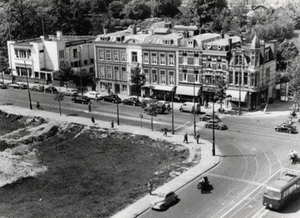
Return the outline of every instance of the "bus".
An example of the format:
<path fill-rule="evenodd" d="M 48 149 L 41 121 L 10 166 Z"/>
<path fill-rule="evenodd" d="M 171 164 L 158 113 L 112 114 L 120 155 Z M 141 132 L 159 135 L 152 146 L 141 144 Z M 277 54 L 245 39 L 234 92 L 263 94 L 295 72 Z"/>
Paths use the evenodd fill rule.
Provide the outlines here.
<path fill-rule="evenodd" d="M 297 195 L 300 191 L 300 176 L 299 174 L 287 172 L 288 173 L 285 173 L 279 178 L 272 183 L 266 186 L 266 188 L 263 195 L 263 205 L 270 209 L 278 210 L 278 211 L 286 207 Z"/>

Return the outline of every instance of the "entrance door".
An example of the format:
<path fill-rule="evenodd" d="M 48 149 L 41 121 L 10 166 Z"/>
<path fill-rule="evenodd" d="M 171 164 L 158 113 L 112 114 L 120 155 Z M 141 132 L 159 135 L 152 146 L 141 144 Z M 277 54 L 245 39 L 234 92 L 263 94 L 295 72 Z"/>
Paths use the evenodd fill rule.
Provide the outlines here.
<path fill-rule="evenodd" d="M 118 94 L 120 93 L 120 85 L 119 84 L 115 84 L 115 93 Z"/>

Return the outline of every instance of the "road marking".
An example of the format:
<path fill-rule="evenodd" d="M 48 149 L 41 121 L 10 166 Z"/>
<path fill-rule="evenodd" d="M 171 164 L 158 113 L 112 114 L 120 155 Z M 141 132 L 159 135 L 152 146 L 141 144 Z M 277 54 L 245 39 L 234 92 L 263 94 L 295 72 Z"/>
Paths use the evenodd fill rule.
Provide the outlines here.
<path fill-rule="evenodd" d="M 179 126 L 173 130 L 176 130 L 189 124 L 191 122 L 188 122 L 184 124 Z"/>
<path fill-rule="evenodd" d="M 225 179 L 235 181 L 242 182 L 253 185 L 262 186 L 265 184 L 263 183 L 262 183 L 254 181 L 243 179 L 236 178 L 227 176 L 220 175 L 214 174 L 209 173 L 208 175 L 210 175 L 216 177 Z"/>
<path fill-rule="evenodd" d="M 244 201 L 261 187 L 262 186 L 259 186 L 256 188 L 251 192 L 247 195 L 234 206 L 225 213 L 219 218 L 221 218 L 225 217 L 227 215 L 238 206 Z M 281 171 L 281 169 L 280 169 L 277 171 L 270 177 L 268 178 L 271 178 Z M 263 183 L 261 184 L 264 185 L 268 182 L 268 181 L 268 180 Z"/>

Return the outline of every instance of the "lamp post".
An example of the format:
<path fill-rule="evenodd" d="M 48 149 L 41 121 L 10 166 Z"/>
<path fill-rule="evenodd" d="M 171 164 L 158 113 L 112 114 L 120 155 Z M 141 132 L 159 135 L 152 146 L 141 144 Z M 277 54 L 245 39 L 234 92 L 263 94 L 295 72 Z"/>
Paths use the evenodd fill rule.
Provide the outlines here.
<path fill-rule="evenodd" d="M 82 97 L 83 95 L 83 90 L 82 83 L 82 79 L 81 64 L 81 46 L 79 46 L 79 64 L 80 78 L 81 93 Z"/>
<path fill-rule="evenodd" d="M 119 98 L 117 94 L 116 93 L 117 101 L 117 125 L 120 125 L 119 116 Z"/>
<path fill-rule="evenodd" d="M 196 112 L 195 105 L 195 81 L 196 79 L 194 74 L 194 78 L 193 91 L 193 112 L 194 126 L 194 139 L 196 136 L 196 121 L 195 110 Z"/>
<path fill-rule="evenodd" d="M 212 144 L 212 155 L 215 156 L 215 112 L 214 107 L 215 99 L 213 99 L 213 129 Z"/>
<path fill-rule="evenodd" d="M 27 87 L 28 91 L 29 103 L 30 108 L 32 111 L 32 105 L 30 91 L 29 87 L 28 74 L 26 66 L 26 62 L 24 59 L 24 62 L 26 74 Z"/>
<path fill-rule="evenodd" d="M 174 125 L 174 103 L 173 94 L 174 94 L 172 90 L 171 94 L 172 108 L 172 134 L 174 135 L 175 134 Z"/>

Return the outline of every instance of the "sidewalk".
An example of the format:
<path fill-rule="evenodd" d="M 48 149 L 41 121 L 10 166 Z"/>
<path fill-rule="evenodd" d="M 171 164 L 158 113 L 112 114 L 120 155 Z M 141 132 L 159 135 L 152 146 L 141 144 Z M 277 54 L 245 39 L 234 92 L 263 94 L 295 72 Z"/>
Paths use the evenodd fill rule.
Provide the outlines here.
<path fill-rule="evenodd" d="M 186 132 L 190 133 L 189 138 L 189 144 L 183 143 L 183 134 L 177 134 L 173 135 L 169 132 L 167 137 L 163 136 L 163 133 L 159 131 L 150 131 L 149 129 L 132 126 L 120 125 L 120 126 L 115 125 L 115 131 L 128 132 L 135 134 L 146 135 L 157 140 L 164 140 L 178 144 L 182 144 L 188 148 L 190 152 L 190 156 L 189 161 L 193 161 L 194 155 L 201 155 L 200 163 L 186 171 L 172 180 L 153 191 L 153 195 L 148 194 L 114 215 L 113 218 L 130 218 L 135 217 L 145 211 L 150 207 L 150 203 L 156 198 L 155 193 L 172 191 L 176 191 L 201 175 L 218 164 L 220 161 L 220 153 L 216 147 L 216 156 L 212 156 L 212 145 L 207 140 L 200 139 L 200 144 L 197 144 L 192 135 L 193 131 L 193 126 L 186 130 Z M 25 108 L 18 107 L 10 105 L 0 105 L 0 110 L 4 111 L 8 113 L 19 114 L 25 116 L 32 116 L 30 117 L 39 116 L 48 119 L 54 120 L 58 122 L 71 122 L 86 125 L 95 126 L 108 129 L 110 128 L 111 123 L 109 122 L 98 120 L 97 119 L 94 125 L 89 118 L 77 117 L 73 117 L 64 115 L 60 116 L 59 114 L 41 110 L 32 110 Z"/>

